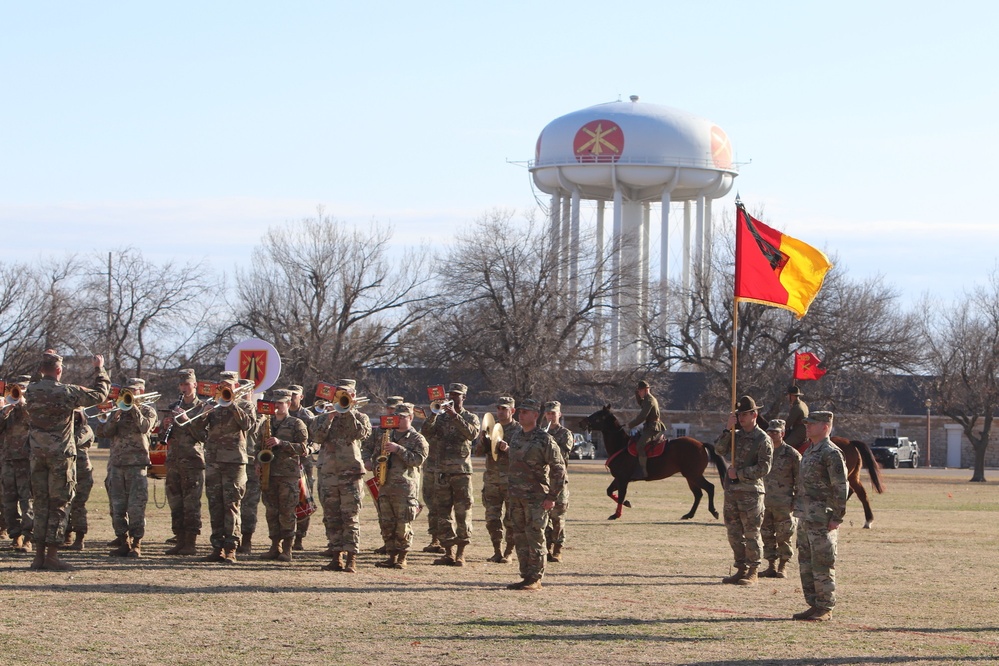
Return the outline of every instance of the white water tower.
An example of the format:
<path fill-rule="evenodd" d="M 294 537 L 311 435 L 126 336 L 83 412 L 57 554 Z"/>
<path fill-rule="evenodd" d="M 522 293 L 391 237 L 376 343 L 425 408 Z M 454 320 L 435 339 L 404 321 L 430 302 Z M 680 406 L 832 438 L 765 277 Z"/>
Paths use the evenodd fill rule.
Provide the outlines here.
<path fill-rule="evenodd" d="M 636 95 L 630 101 L 599 104 L 556 118 L 541 131 L 530 167 L 536 186 L 551 197 L 550 231 L 553 243 L 569 261 L 568 287 L 575 294 L 578 260 L 580 200 L 596 200 L 598 253 L 604 250 L 604 202 L 613 201 L 613 247 L 619 249 L 611 259 L 612 268 L 620 280 L 622 268 L 637 271 L 638 289 L 622 293 L 610 324 L 610 364 L 614 368 L 632 365 L 645 359 L 639 340 L 640 320 L 649 307 L 650 210 L 653 203 L 661 204 L 661 281 L 665 285 L 668 275 L 668 239 L 670 203 L 684 201 L 683 281 L 689 287 L 691 271 L 704 269 L 704 245 L 711 232 L 711 200 L 727 195 L 738 172 L 733 165 L 733 149 L 724 131 L 712 122 L 673 108 L 640 102 Z M 691 234 L 692 204 L 695 208 L 695 231 Z"/>

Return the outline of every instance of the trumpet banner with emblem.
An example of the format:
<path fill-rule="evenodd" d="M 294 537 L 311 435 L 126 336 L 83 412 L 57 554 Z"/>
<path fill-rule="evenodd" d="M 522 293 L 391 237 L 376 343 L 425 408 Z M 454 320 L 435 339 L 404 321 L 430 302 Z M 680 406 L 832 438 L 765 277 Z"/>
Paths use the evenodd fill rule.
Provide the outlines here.
<path fill-rule="evenodd" d="M 255 389 L 259 389 L 264 380 L 267 370 L 267 359 L 268 355 L 267 350 L 240 349 L 239 352 L 239 377 L 253 381 Z"/>

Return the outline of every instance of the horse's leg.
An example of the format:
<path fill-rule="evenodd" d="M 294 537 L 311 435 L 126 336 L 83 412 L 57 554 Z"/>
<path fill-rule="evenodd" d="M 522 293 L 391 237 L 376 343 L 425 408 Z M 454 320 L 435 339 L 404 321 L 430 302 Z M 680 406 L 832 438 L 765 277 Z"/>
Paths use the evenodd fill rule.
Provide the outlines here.
<path fill-rule="evenodd" d="M 617 495 L 615 491 L 617 490 L 617 481 L 615 478 L 609 485 L 606 492 L 609 498 L 610 498 L 615 502 L 617 502 Z"/>
<path fill-rule="evenodd" d="M 715 519 L 720 518 L 714 504 L 714 485 L 705 478 L 702 478 L 701 487 L 706 491 L 708 498 L 708 510 Z"/>
<path fill-rule="evenodd" d="M 694 502 L 689 512 L 681 516 L 681 520 L 687 520 L 692 519 L 695 514 L 703 495 L 702 491 L 700 487 L 700 482 L 692 479 L 687 479 L 688 486 L 693 494 L 694 496 Z"/>
<path fill-rule="evenodd" d="M 864 529 L 871 529 L 873 521 L 873 513 L 866 490 L 860 481 L 859 476 L 859 467 L 856 480 L 852 476 L 849 480 L 851 489 L 855 492 L 863 507 L 865 516 L 865 520 Z"/>
<path fill-rule="evenodd" d="M 619 484 L 619 494 L 617 499 L 618 503 L 615 513 L 608 517 L 611 521 L 620 518 L 623 512 L 623 508 L 626 506 L 631 507 L 630 503 L 625 500 L 627 491 L 628 481 L 621 481 Z"/>

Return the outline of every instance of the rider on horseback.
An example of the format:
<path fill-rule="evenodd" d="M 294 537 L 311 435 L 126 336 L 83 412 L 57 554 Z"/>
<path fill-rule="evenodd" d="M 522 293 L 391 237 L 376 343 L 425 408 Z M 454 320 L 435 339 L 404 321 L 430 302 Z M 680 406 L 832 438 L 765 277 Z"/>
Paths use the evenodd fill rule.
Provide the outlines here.
<path fill-rule="evenodd" d="M 640 413 L 628 423 L 629 434 L 633 437 L 641 433 L 636 444 L 636 448 L 638 456 L 638 465 L 632 479 L 645 479 L 647 475 L 647 455 L 646 446 L 654 440 L 658 434 L 665 431 L 665 426 L 660 420 L 660 411 L 658 401 L 650 392 L 650 384 L 644 380 L 640 380 L 637 385 L 635 392 L 636 401 L 640 408 Z"/>

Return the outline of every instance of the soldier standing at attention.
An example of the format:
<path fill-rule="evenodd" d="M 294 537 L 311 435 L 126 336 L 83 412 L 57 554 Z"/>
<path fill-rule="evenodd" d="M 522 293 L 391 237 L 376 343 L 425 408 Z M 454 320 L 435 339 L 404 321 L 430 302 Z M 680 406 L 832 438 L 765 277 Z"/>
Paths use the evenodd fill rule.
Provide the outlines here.
<path fill-rule="evenodd" d="M 515 546 L 512 536 L 512 521 L 508 501 L 508 480 L 509 452 L 497 450 L 496 460 L 492 455 L 492 446 L 486 439 L 492 434 L 483 430 L 477 441 L 475 455 L 485 455 L 485 468 L 483 479 L 482 499 L 485 510 L 486 528 L 490 536 L 494 550 L 493 554 L 487 561 L 497 563 L 508 563 Z M 498 398 L 496 406 L 496 421 L 502 426 L 505 440 L 509 440 L 521 427 L 513 418 L 515 410 L 515 400 L 511 397 L 505 396 Z M 506 542 L 504 550 L 504 527 L 506 532 Z"/>
<path fill-rule="evenodd" d="M 458 383 L 451 383 L 448 390 L 449 404 L 445 404 L 441 414 L 431 414 L 423 425 L 422 432 L 428 439 L 434 438 L 439 444 L 436 486 L 434 490 L 434 500 L 438 514 L 439 538 L 446 551 L 444 556 L 433 561 L 435 565 L 464 566 L 464 552 L 469 542 L 472 531 L 471 508 L 473 504 L 471 475 L 473 470 L 471 463 L 472 442 L 479 434 L 479 418 L 462 407 L 468 386 Z"/>
<path fill-rule="evenodd" d="M 786 433 L 784 439 L 786 443 L 802 453 L 805 443 L 806 437 L 806 430 L 804 420 L 809 416 L 809 409 L 806 403 L 801 400 L 803 396 L 798 386 L 793 385 L 788 388 L 789 412 L 786 422 Z"/>
<path fill-rule="evenodd" d="M 103 367 L 105 359 L 100 355 L 93 356 L 93 367 L 97 370 L 93 388 L 88 388 L 60 383 L 63 370 L 62 357 L 48 349 L 44 354 L 39 368 L 40 380 L 30 383 L 25 393 L 26 403 L 30 404 L 29 423 L 30 460 L 34 515 L 33 539 L 36 545 L 36 555 L 31 565 L 31 569 L 74 570 L 73 566 L 59 560 L 58 549 L 64 538 L 64 532 L 68 519 L 68 509 L 75 490 L 75 437 L 73 429 L 73 416 L 75 408 L 94 406 L 104 401 L 110 388 L 110 381 Z"/>
<path fill-rule="evenodd" d="M 199 419 L 185 428 L 174 422 L 184 411 L 195 410 L 203 403 L 197 395 L 197 381 L 194 369 L 181 369 L 178 374 L 179 399 L 168 407 L 171 413 L 161 425 L 161 432 L 168 432 L 167 473 L 165 482 L 166 494 L 170 509 L 172 530 L 176 537 L 176 545 L 164 552 L 169 555 L 195 555 L 197 538 L 202 528 L 201 508 L 205 482 L 205 464 L 204 442 L 207 436 L 207 419 Z"/>
<path fill-rule="evenodd" d="M 400 403 L 394 410 L 400 421 L 397 429 L 391 432 L 390 440 L 383 450 L 388 456 L 385 482 L 379 487 L 378 512 L 380 529 L 387 551 L 387 559 L 374 565 L 383 568 L 406 569 L 406 558 L 413 541 L 412 523 L 419 511 L 418 493 L 420 478 L 420 468 L 428 455 L 428 444 L 424 437 L 412 427 L 413 405 L 409 403 Z M 377 472 L 377 457 L 382 454 L 382 447 L 380 443 L 374 459 L 368 459 Z"/>
<path fill-rule="evenodd" d="M 770 472 L 764 478 L 765 495 L 764 500 L 764 516 L 761 530 L 763 542 L 764 557 L 769 563 L 769 567 L 758 576 L 773 578 L 786 578 L 785 568 L 794 553 L 792 544 L 795 534 L 795 519 L 792 514 L 801 458 L 800 454 L 783 440 L 785 422 L 780 419 L 770 420 L 767 430 L 774 447 L 773 460 Z M 779 566 L 774 566 L 779 557 Z"/>
<path fill-rule="evenodd" d="M 356 573 L 356 558 L 359 548 L 359 518 L 364 468 L 361 451 L 361 442 L 371 434 L 370 419 L 352 404 L 345 413 L 334 411 L 324 414 L 314 421 L 312 440 L 321 446 L 319 453 L 320 497 L 327 524 L 327 536 L 334 559 L 323 570 Z M 342 379 L 337 381 L 337 393 L 346 392 L 353 401 L 356 397 L 356 382 L 352 379 Z"/>
<path fill-rule="evenodd" d="M 256 413 L 256 401 L 250 399 L 249 404 L 252 410 L 253 425 L 246 434 L 247 461 L 246 468 L 246 488 L 240 504 L 240 529 L 241 537 L 239 545 L 235 551 L 239 554 L 250 554 L 252 550 L 252 541 L 258 522 L 258 515 L 262 494 L 259 476 L 256 470 L 256 458 L 261 448 L 261 441 L 263 424 L 270 416 Z"/>
<path fill-rule="evenodd" d="M 31 376 L 24 375 L 15 378 L 13 382 L 22 390 L 21 400 L 0 410 L 0 460 L 3 495 L 2 494 L 3 511 L 8 533 L 12 540 L 15 552 L 27 553 L 31 539 L 33 520 L 30 475 L 29 420 L 25 407 L 23 391 L 27 389 Z"/>
<path fill-rule="evenodd" d="M 290 385 L 286 388 L 291 394 L 291 401 L 289 411 L 290 416 L 300 419 L 311 432 L 311 423 L 315 418 L 315 414 L 302 406 L 302 401 L 305 389 L 300 385 Z M 319 449 L 312 442 L 306 441 L 307 451 L 300 457 L 310 494 L 315 494 L 316 472 L 313 456 Z M 308 533 L 311 522 L 311 513 L 302 518 L 296 520 L 296 531 L 292 550 L 300 551 L 304 550 L 303 542 Z"/>
<path fill-rule="evenodd" d="M 549 515 L 550 519 L 546 531 L 546 542 L 548 550 L 547 558 L 548 562 L 561 562 L 561 553 L 565 539 L 565 518 L 568 506 L 569 490 L 569 481 L 567 473 L 565 483 Z M 551 401 L 544 404 L 544 428 L 557 444 L 564 465 L 568 468 L 569 453 L 572 449 L 574 441 L 573 433 L 561 424 L 561 404 L 557 401 Z"/>
<path fill-rule="evenodd" d="M 307 454 L 309 434 L 306 424 L 300 419 L 289 414 L 292 392 L 287 390 L 276 390 L 272 393 L 275 404 L 275 415 L 263 417 L 270 420 L 270 437 L 260 442 L 262 449 L 272 451 L 274 456 L 269 465 L 267 489 L 262 492 L 271 546 L 263 559 L 291 562 L 293 543 L 297 523 L 295 511 L 300 498 L 301 458 Z"/>
<path fill-rule="evenodd" d="M 638 457 L 638 465 L 632 478 L 638 480 L 647 478 L 647 455 L 646 446 L 660 433 L 666 430 L 660 419 L 660 409 L 657 399 L 651 394 L 650 385 L 646 380 L 640 380 L 636 387 L 635 395 L 640 411 L 638 415 L 628 423 L 629 432 L 633 437 L 637 435 L 638 439 L 636 446 Z"/>
<path fill-rule="evenodd" d="M 421 433 L 427 441 L 429 448 L 428 458 L 422 467 L 421 478 L 421 490 L 423 502 L 427 510 L 428 532 L 431 538 L 431 542 L 423 548 L 423 552 L 441 554 L 446 552 L 441 542 L 441 522 L 435 499 L 437 488 L 438 469 L 441 445 L 437 438 L 421 427 Z"/>
<path fill-rule="evenodd" d="M 95 434 L 88 421 L 83 409 L 77 409 L 74 413 L 74 430 L 77 451 L 76 466 L 77 481 L 76 490 L 70 506 L 69 520 L 63 545 L 67 550 L 83 551 L 85 536 L 88 531 L 88 514 L 86 505 L 94 484 L 93 469 L 89 456 L 89 451 L 95 439 Z M 75 533 L 75 539 L 71 541 L 71 533 Z"/>
<path fill-rule="evenodd" d="M 158 419 L 154 407 L 136 402 L 127 411 L 119 410 L 109 414 L 106 422 L 98 426 L 97 435 L 110 440 L 110 448 L 108 468 L 108 488 L 112 514 L 112 526 L 120 545 L 111 551 L 110 555 L 136 558 L 141 556 L 141 541 L 144 535 L 146 506 L 148 499 L 149 436 Z M 144 391 L 145 382 L 140 378 L 131 378 L 123 388 L 137 397 Z"/>
<path fill-rule="evenodd" d="M 381 454 L 381 446 L 382 432 L 380 427 L 372 424 L 372 432 L 362 445 L 362 457 L 367 471 L 374 471 L 377 457 Z M 403 396 L 390 396 L 385 400 L 384 415 L 392 415 L 396 413 L 395 408 L 405 402 Z M 383 545 L 373 551 L 374 553 L 384 555 L 388 553 L 388 544 L 383 541 Z M 380 504 L 376 499 L 374 506 L 380 522 Z M 412 423 L 412 413 L 408 422 Z"/>
<path fill-rule="evenodd" d="M 731 455 L 732 463 L 728 470 L 728 477 L 725 489 L 724 519 L 737 570 L 733 575 L 723 578 L 723 583 L 746 585 L 756 584 L 762 555 L 761 531 L 764 508 L 764 486 L 763 479 L 770 471 L 773 453 L 773 445 L 768 435 L 756 424 L 759 408 L 750 396 L 743 396 L 737 402 L 736 411 L 729 416 L 727 428 L 715 443 L 716 451 L 723 456 Z M 733 453 L 732 430 L 735 429 Z"/>
<path fill-rule="evenodd" d="M 803 454 L 797 488 L 794 514 L 799 520 L 797 541 L 799 569 L 803 593 L 809 608 L 792 616 L 796 620 L 826 621 L 830 619 L 835 602 L 835 564 L 837 552 L 838 530 L 844 519 L 848 494 L 848 485 L 844 460 L 841 450 L 831 442 L 830 435 L 833 423 L 833 412 L 817 411 L 811 413 L 805 420 L 807 438 L 811 443 Z"/>
<path fill-rule="evenodd" d="M 540 406 L 536 400 L 528 399 L 521 403 L 518 417 L 522 428 L 514 433 L 509 442 L 503 441 L 499 447 L 509 451 L 509 498 L 516 548 L 522 581 L 508 585 L 508 589 L 539 590 L 544 575 L 546 558 L 545 529 L 549 519 L 549 511 L 554 507 L 558 496 L 564 488 L 566 469 L 554 440 L 538 426 Z"/>

